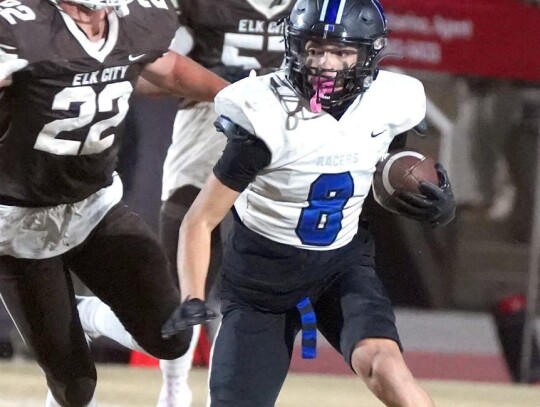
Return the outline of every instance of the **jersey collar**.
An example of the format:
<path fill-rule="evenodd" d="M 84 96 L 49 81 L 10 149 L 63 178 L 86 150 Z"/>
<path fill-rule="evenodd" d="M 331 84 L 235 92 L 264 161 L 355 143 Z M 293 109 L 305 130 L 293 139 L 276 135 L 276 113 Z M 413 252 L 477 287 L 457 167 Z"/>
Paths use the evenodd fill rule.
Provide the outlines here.
<path fill-rule="evenodd" d="M 98 49 L 79 28 L 73 19 L 65 12 L 60 12 L 61 15 L 68 29 L 71 33 L 78 41 L 88 55 L 100 62 L 103 63 L 105 59 L 110 53 L 116 44 L 118 37 L 118 17 L 115 12 L 110 12 L 107 14 L 108 22 L 108 31 L 104 46 Z"/>
<path fill-rule="evenodd" d="M 260 13 L 264 15 L 268 19 L 270 19 L 288 8 L 290 4 L 293 0 L 282 0 L 282 4 L 269 7 L 264 6 L 261 1 L 253 0 L 246 0 L 252 7 Z"/>

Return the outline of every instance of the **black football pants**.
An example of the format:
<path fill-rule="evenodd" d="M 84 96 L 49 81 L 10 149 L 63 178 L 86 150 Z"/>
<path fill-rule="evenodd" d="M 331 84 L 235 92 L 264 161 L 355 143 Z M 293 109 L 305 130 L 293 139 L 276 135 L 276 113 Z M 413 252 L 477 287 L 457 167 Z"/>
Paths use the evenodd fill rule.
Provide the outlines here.
<path fill-rule="evenodd" d="M 161 338 L 161 326 L 179 304 L 179 294 L 168 270 L 168 261 L 156 237 L 139 217 L 128 210 L 122 203 L 112 209 L 83 243 L 63 255 L 45 260 L 19 259 L 9 256 L 0 256 L 0 293 L 21 335 L 34 353 L 38 363 L 45 372 L 48 385 L 57 401 L 65 407 L 83 407 L 91 400 L 96 383 L 96 371 L 79 321 L 69 269 L 96 295 L 111 308 L 139 344 L 153 356 L 163 359 L 172 359 L 183 355 L 189 346 L 191 330 L 166 340 Z"/>

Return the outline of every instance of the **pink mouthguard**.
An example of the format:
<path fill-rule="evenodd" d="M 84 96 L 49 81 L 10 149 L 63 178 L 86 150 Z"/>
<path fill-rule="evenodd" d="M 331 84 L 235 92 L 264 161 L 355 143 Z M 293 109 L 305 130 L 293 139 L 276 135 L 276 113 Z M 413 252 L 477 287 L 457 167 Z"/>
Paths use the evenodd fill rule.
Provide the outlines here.
<path fill-rule="evenodd" d="M 322 111 L 322 107 L 320 101 L 322 97 L 332 92 L 334 85 L 333 81 L 325 81 L 323 82 L 316 82 L 313 86 L 315 93 L 310 100 L 310 108 L 313 113 L 319 113 Z"/>

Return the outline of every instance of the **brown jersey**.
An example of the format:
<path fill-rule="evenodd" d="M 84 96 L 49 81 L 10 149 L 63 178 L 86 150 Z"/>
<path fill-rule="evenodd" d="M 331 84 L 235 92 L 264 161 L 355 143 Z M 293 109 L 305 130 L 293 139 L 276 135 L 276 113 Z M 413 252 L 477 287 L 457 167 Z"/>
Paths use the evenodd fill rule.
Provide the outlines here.
<path fill-rule="evenodd" d="M 114 12 L 108 13 L 108 32 L 103 44 L 90 42 L 73 20 L 53 4 L 43 0 L 7 0 L 0 3 L 0 46 L 3 52 L 15 54 L 29 61 L 29 66 L 13 75 L 13 84 L 6 89 L 0 101 L 0 203 L 19 205 L 46 206 L 79 201 L 111 183 L 130 98 L 137 78 L 144 66 L 162 56 L 167 50 L 178 24 L 176 16 L 168 0 L 136 0 L 129 4 L 130 14 L 119 19 Z"/>
<path fill-rule="evenodd" d="M 206 67 L 210 68 L 219 74 L 221 66 L 238 67 L 246 70 L 266 68 L 278 68 L 283 60 L 284 45 L 282 32 L 284 24 L 278 24 L 279 20 L 289 15 L 295 1 L 290 0 L 274 1 L 270 7 L 262 7 L 257 1 L 243 0 L 178 0 L 180 9 L 180 22 L 192 30 L 195 44 L 189 56 Z"/>

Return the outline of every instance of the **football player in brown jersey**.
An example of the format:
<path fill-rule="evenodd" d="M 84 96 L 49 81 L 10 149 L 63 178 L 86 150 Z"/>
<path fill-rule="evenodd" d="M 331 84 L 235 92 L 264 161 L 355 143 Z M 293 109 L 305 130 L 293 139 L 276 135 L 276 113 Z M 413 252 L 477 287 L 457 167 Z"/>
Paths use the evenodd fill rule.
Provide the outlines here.
<path fill-rule="evenodd" d="M 167 257 L 151 230 L 122 203 L 122 184 L 115 171 L 118 149 L 123 137 L 123 125 L 131 96 L 139 76 L 170 93 L 200 101 L 209 101 L 228 83 L 189 58 L 168 50 L 177 26 L 177 16 L 168 0 L 55 0 L 11 0 L 0 2 L 0 238 L 0 294 L 25 342 L 30 346 L 46 376 L 48 388 L 46 407 L 72 407 L 95 406 L 96 371 L 80 321 L 88 317 L 83 312 L 79 318 L 69 270 L 75 273 L 110 309 L 120 319 L 97 318 L 91 322 L 118 341 L 164 359 L 175 359 L 187 351 L 191 336 L 191 329 L 163 340 L 160 327 L 180 304 L 178 290 L 169 273 Z M 125 327 L 134 337 L 123 338 Z"/>

